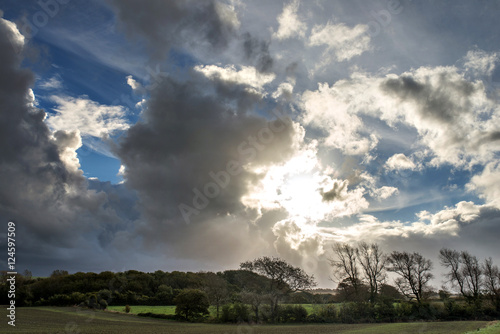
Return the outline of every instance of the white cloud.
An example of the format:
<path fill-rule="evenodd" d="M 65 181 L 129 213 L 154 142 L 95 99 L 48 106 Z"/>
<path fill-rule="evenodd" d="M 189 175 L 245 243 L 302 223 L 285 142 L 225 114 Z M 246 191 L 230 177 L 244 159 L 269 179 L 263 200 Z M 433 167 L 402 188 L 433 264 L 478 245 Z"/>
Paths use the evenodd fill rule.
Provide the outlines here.
<path fill-rule="evenodd" d="M 495 104 L 487 97 L 485 85 L 480 81 L 468 81 L 459 71 L 456 67 L 422 67 L 416 70 L 399 75 L 389 75 L 378 84 L 382 89 L 382 93 L 385 99 L 377 99 L 382 103 L 378 106 L 378 110 L 382 110 L 382 118 L 392 122 L 402 121 L 416 129 L 420 136 L 420 142 L 432 150 L 434 156 L 430 163 L 437 166 L 448 163 L 458 166 L 470 165 L 487 162 L 492 159 L 495 148 L 495 135 L 500 129 L 500 125 L 495 122 Z"/>
<path fill-rule="evenodd" d="M 216 12 L 219 17 L 220 20 L 227 25 L 235 29 L 239 28 L 241 24 L 238 18 L 237 12 L 236 12 L 234 4 L 227 4 L 219 2 L 215 2 L 215 8 Z"/>
<path fill-rule="evenodd" d="M 478 164 L 484 164 L 495 158 L 500 130 L 500 114 L 495 102 L 489 98 L 485 84 L 480 80 L 471 81 L 464 76 L 458 67 L 422 67 L 399 75 L 391 74 L 384 77 L 372 76 L 362 73 L 353 73 L 349 79 L 339 80 L 332 85 L 320 84 L 318 90 L 305 92 L 302 96 L 303 123 L 326 131 L 325 145 L 341 149 L 346 154 L 365 154 L 377 145 L 377 140 L 384 140 L 383 133 L 370 131 L 370 124 L 362 120 L 365 114 L 387 123 L 399 138 L 402 137 L 396 132 L 401 125 L 416 130 L 417 140 L 404 148 L 412 151 L 415 167 L 420 168 L 423 159 L 427 165 L 437 166 L 451 164 L 457 167 L 468 167 Z M 412 167 L 408 161 L 405 167 Z"/>
<path fill-rule="evenodd" d="M 52 109 L 57 113 L 54 115 L 48 115 L 46 121 L 50 128 L 55 131 L 60 130 L 64 130 L 68 131 L 79 130 L 82 136 L 106 137 L 112 134 L 116 131 L 120 131 L 128 129 L 129 125 L 125 117 L 126 110 L 120 106 L 106 106 L 93 101 L 84 96 L 76 98 L 65 96 L 54 96 L 49 98 L 58 105 Z"/>
<path fill-rule="evenodd" d="M 378 140 L 374 134 L 363 133 L 366 129 L 365 125 L 362 120 L 357 114 L 358 110 L 353 107 L 350 92 L 344 90 L 345 86 L 343 82 L 338 82 L 330 87 L 327 83 L 319 84 L 318 91 L 307 91 L 303 93 L 302 98 L 304 112 L 303 119 L 304 123 L 327 131 L 328 135 L 324 142 L 325 145 L 340 149 L 347 155 L 362 155 L 367 153 L 376 146 Z"/>
<path fill-rule="evenodd" d="M 376 189 L 372 191 L 371 195 L 381 200 L 386 199 L 396 194 L 398 194 L 399 190 L 397 188 L 393 187 L 386 186 L 382 186 L 381 188 Z"/>
<path fill-rule="evenodd" d="M 474 190 L 478 192 L 481 197 L 485 198 L 488 204 L 500 208 L 500 164 L 497 160 L 497 162 L 492 162 L 487 164 L 482 172 L 472 177 L 471 182 L 467 186 L 470 190 Z"/>
<path fill-rule="evenodd" d="M 144 88 L 141 83 L 135 80 L 132 75 L 129 75 L 125 78 L 127 79 L 127 83 L 132 89 L 135 93 L 142 93 L 144 92 Z"/>
<path fill-rule="evenodd" d="M 47 80 L 42 82 L 37 86 L 40 88 L 46 90 L 51 90 L 58 89 L 62 88 L 62 81 L 57 76 L 53 76 Z"/>
<path fill-rule="evenodd" d="M 401 154 L 396 154 L 390 157 L 387 161 L 385 165 L 390 170 L 404 170 L 406 169 L 413 170 L 417 169 L 415 163 L 403 154 L 399 153 Z"/>
<path fill-rule="evenodd" d="M 297 14 L 299 5 L 299 0 L 294 0 L 283 6 L 283 12 L 278 16 L 277 20 L 279 24 L 278 32 L 273 33 L 273 37 L 280 40 L 291 38 L 296 36 L 299 37 L 304 37 L 307 29 L 307 25 L 299 19 Z"/>
<path fill-rule="evenodd" d="M 359 24 L 351 28 L 341 23 L 337 24 L 327 23 L 325 26 L 318 25 L 313 28 L 309 41 L 310 46 L 317 46 L 326 45 L 328 47 L 324 55 L 328 58 L 330 53 L 334 53 L 336 60 L 341 61 L 349 60 L 354 57 L 359 55 L 371 49 L 370 42 L 370 37 L 368 33 L 369 27 L 366 25 Z"/>
<path fill-rule="evenodd" d="M 292 99 L 292 95 L 294 87 L 295 86 L 291 83 L 287 82 L 284 82 L 280 84 L 276 90 L 271 96 L 275 99 L 281 98 L 280 97 L 287 101 Z"/>
<path fill-rule="evenodd" d="M 471 202 L 458 202 L 454 208 L 446 208 L 434 214 L 425 211 L 418 214 L 419 220 L 411 223 L 406 223 L 399 221 L 380 221 L 375 217 L 371 215 L 359 215 L 359 222 L 347 227 L 331 227 L 319 228 L 319 232 L 333 240 L 348 242 L 357 242 L 363 240 L 369 240 L 373 241 L 389 237 L 399 237 L 408 238 L 413 235 L 428 236 L 438 235 L 443 236 L 457 236 L 462 226 L 472 223 L 479 218 L 482 206 L 476 205 Z"/>
<path fill-rule="evenodd" d="M 464 58 L 465 62 L 464 67 L 475 75 L 482 75 L 491 76 L 495 68 L 496 63 L 499 58 L 497 53 L 489 53 L 482 50 L 470 50 Z"/>
<path fill-rule="evenodd" d="M 62 161 L 68 170 L 74 173 L 83 173 L 79 170 L 80 164 L 78 159 L 76 150 L 82 146 L 82 143 L 80 133 L 78 130 L 69 131 L 61 130 L 57 130 L 53 135 L 54 140 L 59 150 L 59 155 Z"/>
<path fill-rule="evenodd" d="M 20 32 L 18 29 L 16 24 L 8 20 L 3 19 L 0 14 L 0 20 L 9 28 L 11 33 L 9 37 L 8 35 L 10 41 L 16 52 L 20 52 L 24 46 L 25 42 L 25 38 Z"/>
<path fill-rule="evenodd" d="M 230 65 L 225 67 L 221 67 L 214 65 L 200 65 L 194 67 L 194 70 L 201 73 L 211 80 L 220 80 L 227 83 L 241 85 L 245 85 L 251 87 L 251 91 L 257 93 L 262 94 L 263 90 L 263 87 L 271 82 L 275 79 L 275 74 L 271 73 L 261 73 L 256 68 L 249 66 L 242 66 L 238 71 L 234 65 Z"/>
<path fill-rule="evenodd" d="M 265 176 L 250 187 L 248 194 L 242 198 L 242 203 L 251 208 L 261 210 L 285 209 L 290 218 L 303 221 L 309 224 L 314 224 L 323 220 L 338 217 L 350 216 L 361 212 L 370 205 L 364 197 L 365 189 L 361 187 L 349 188 L 349 181 L 336 179 L 322 172 L 318 160 L 316 146 L 313 144 L 299 149 L 294 156 L 283 164 L 271 166 L 259 172 Z"/>

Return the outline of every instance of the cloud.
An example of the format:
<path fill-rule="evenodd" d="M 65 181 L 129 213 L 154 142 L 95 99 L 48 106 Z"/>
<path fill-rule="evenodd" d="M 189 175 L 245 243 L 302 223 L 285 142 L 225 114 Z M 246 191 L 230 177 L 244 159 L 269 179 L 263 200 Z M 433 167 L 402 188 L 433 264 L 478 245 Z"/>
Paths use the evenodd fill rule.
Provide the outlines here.
<path fill-rule="evenodd" d="M 246 60 L 250 60 L 255 63 L 255 67 L 261 72 L 265 72 L 266 73 L 271 71 L 274 64 L 274 61 L 270 53 L 269 48 L 269 42 L 263 41 L 253 36 L 247 32 L 242 35 L 243 43 L 243 48 L 244 56 Z"/>
<path fill-rule="evenodd" d="M 277 20 L 279 24 L 278 31 L 273 33 L 273 37 L 280 40 L 286 39 L 294 37 L 304 37 L 307 29 L 307 25 L 299 19 L 297 14 L 299 6 L 299 0 L 294 0 L 284 5 L 282 13 L 278 16 Z"/>
<path fill-rule="evenodd" d="M 38 87 L 44 90 L 53 90 L 62 88 L 62 83 L 61 79 L 57 76 L 54 76 L 50 78 L 49 79 L 38 84 Z"/>
<path fill-rule="evenodd" d="M 128 129 L 129 125 L 125 117 L 126 110 L 120 106 L 108 106 L 102 105 L 83 96 L 77 98 L 66 96 L 59 96 L 54 95 L 49 98 L 58 105 L 52 109 L 57 113 L 53 115 L 48 115 L 46 121 L 52 130 L 79 130 L 81 135 L 105 138 L 117 131 L 122 131 Z"/>
<path fill-rule="evenodd" d="M 127 80 L 127 84 L 131 87 L 135 94 L 136 93 L 144 93 L 145 90 L 142 84 L 134 79 L 132 75 L 128 75 L 126 78 Z"/>
<path fill-rule="evenodd" d="M 22 56 L 12 48 L 9 34 L 12 34 L 13 25 L 4 20 L 0 20 L 0 84 L 0 144 L 0 203 L 0 221 L 16 221 L 18 236 L 18 260 L 20 264 L 33 266 L 46 271 L 60 265 L 69 258 L 74 262 L 79 259 L 91 267 L 93 262 L 85 259 L 98 257 L 105 245 L 94 245 L 94 240 L 102 233 L 110 233 L 124 228 L 118 215 L 119 205 L 112 208 L 107 206 L 107 193 L 87 189 L 88 183 L 82 175 L 76 153 L 82 142 L 78 131 L 68 131 L 64 129 L 52 132 L 44 122 L 45 112 L 35 107 L 30 101 L 29 93 L 35 79 L 32 72 L 21 68 Z"/>
<path fill-rule="evenodd" d="M 322 228 L 319 230 L 334 239 L 352 243 L 361 240 L 380 240 L 389 237 L 396 237 L 409 238 L 415 235 L 426 236 L 432 236 L 436 235 L 445 236 L 457 236 L 462 228 L 462 227 L 480 220 L 480 214 L 483 207 L 470 202 L 463 201 L 456 204 L 456 206 L 451 208 L 446 208 L 434 214 L 425 211 L 418 214 L 419 220 L 415 222 L 407 223 L 399 221 L 379 221 L 375 216 L 363 214 L 359 216 L 359 222 L 347 227 L 336 227 Z"/>
<path fill-rule="evenodd" d="M 284 82 L 279 85 L 277 89 L 272 95 L 273 98 L 277 99 L 281 98 L 285 100 L 286 101 L 291 101 L 293 97 L 292 95 L 294 87 L 292 83 L 288 82 Z"/>
<path fill-rule="evenodd" d="M 390 170 L 404 170 L 406 169 L 411 170 L 415 170 L 417 166 L 415 165 L 416 164 L 403 154 L 399 153 L 392 156 L 388 159 L 385 165 Z"/>
<path fill-rule="evenodd" d="M 324 145 L 342 150 L 343 154 L 354 155 L 367 154 L 377 147 L 380 142 L 395 136 L 401 137 L 398 129 L 404 127 L 416 131 L 416 141 L 411 149 L 425 163 L 432 166 L 451 164 L 458 167 L 468 167 L 478 164 L 484 164 L 493 159 L 500 131 L 498 123 L 499 118 L 494 100 L 489 97 L 486 83 L 480 80 L 468 80 L 459 68 L 453 66 L 447 67 L 423 67 L 400 74 L 389 74 L 385 76 L 370 75 L 356 71 L 347 79 L 339 80 L 332 85 L 321 83 L 316 91 L 307 90 L 302 94 L 301 107 L 304 111 L 302 116 L 304 124 L 320 130 L 320 136 L 324 138 Z M 374 127 L 374 122 L 365 122 L 367 116 L 385 122 L 389 128 Z M 425 161 L 426 156 L 431 160 Z M 419 169 L 421 164 L 416 164 Z"/>
<path fill-rule="evenodd" d="M 370 37 L 368 34 L 369 27 L 366 25 L 359 24 L 351 28 L 342 23 L 336 24 L 328 23 L 324 25 L 316 25 L 312 30 L 309 40 L 309 46 L 321 46 L 326 45 L 327 49 L 324 53 L 324 57 L 331 58 L 330 54 L 333 53 L 337 61 L 346 61 L 371 49 L 370 42 Z M 329 62 L 331 61 L 329 59 L 324 65 Z"/>
<path fill-rule="evenodd" d="M 386 199 L 396 194 L 398 194 L 399 190 L 397 188 L 388 186 L 382 186 L 381 188 L 373 190 L 373 191 L 371 194 L 372 196 L 382 200 L 385 199 Z"/>
<path fill-rule="evenodd" d="M 145 41 L 154 59 L 163 59 L 168 53 L 171 47 L 184 47 L 193 50 L 215 50 L 220 51 L 227 46 L 239 25 L 239 21 L 234 6 L 213 0 L 197 2 L 178 0 L 171 1 L 153 0 L 142 3 L 132 0 L 108 0 L 114 7 L 121 26 L 130 37 L 141 41 Z"/>
<path fill-rule="evenodd" d="M 437 165 L 448 163 L 456 165 L 472 164 L 487 161 L 492 158 L 494 136 L 489 139 L 484 139 L 498 131 L 498 126 L 493 123 L 495 117 L 492 113 L 494 104 L 487 96 L 484 84 L 479 81 L 469 81 L 454 67 L 440 67 L 432 68 L 422 67 L 412 72 L 404 73 L 400 76 L 390 75 L 381 82 L 381 90 L 396 100 L 392 103 L 400 103 L 397 112 L 404 121 L 418 130 L 422 143 L 431 149 L 435 155 L 430 164 Z M 385 116 L 395 120 L 393 115 L 386 114 Z"/>
<path fill-rule="evenodd" d="M 491 162 L 487 164 L 482 172 L 473 176 L 469 184 L 467 184 L 468 189 L 477 191 L 481 197 L 485 198 L 488 204 L 496 207 L 500 209 L 500 164 L 497 160 L 496 162 Z"/>
<path fill-rule="evenodd" d="M 249 191 L 249 187 L 263 177 L 256 170 L 285 161 L 294 153 L 295 126 L 286 115 L 274 120 L 275 116 L 269 114 L 269 119 L 254 114 L 255 104 L 238 103 L 241 99 L 245 100 L 250 93 L 244 90 L 219 91 L 211 89 L 225 76 L 214 81 L 202 80 L 193 72 L 193 77 L 183 83 L 167 78 L 151 94 L 147 108 L 143 113 L 144 121 L 133 125 L 120 143 L 117 154 L 125 168 L 125 185 L 138 191 L 143 223 L 137 226 L 135 233 L 144 239 L 144 244 L 174 253 L 183 258 L 198 258 L 213 255 L 212 260 L 220 263 L 246 253 L 244 248 L 253 249 L 263 242 L 251 223 L 260 217 L 254 210 L 248 210 L 241 202 L 241 198 Z M 241 81 L 241 73 L 222 69 L 222 73 L 230 75 L 226 80 Z M 257 239 L 247 241 L 249 233 L 254 234 Z M 222 251 L 229 248 L 236 250 L 232 254 Z M 235 247 L 235 243 L 245 243 L 245 247 Z M 208 67 L 218 73 L 221 68 Z M 257 78 L 257 73 L 252 69 L 251 74 Z"/>
<path fill-rule="evenodd" d="M 10 43 L 10 45 L 4 45 L 12 49 L 17 53 L 20 53 L 24 47 L 25 43 L 25 38 L 20 32 L 17 27 L 15 23 L 8 20 L 2 18 L 3 12 L 0 11 L 0 21 L 3 25 L 4 29 L 3 30 L 6 35 L 7 39 Z"/>
<path fill-rule="evenodd" d="M 314 91 L 305 91 L 302 95 L 302 107 L 305 111 L 302 117 L 305 124 L 321 129 L 325 130 L 325 134 L 324 145 L 340 149 L 347 155 L 362 155 L 368 153 L 378 142 L 376 135 L 367 133 L 365 125 L 362 119 L 357 115 L 358 110 L 352 108 L 351 103 L 344 95 L 342 82 L 339 82 L 330 87 L 327 83 L 319 84 L 318 90 Z"/>
<path fill-rule="evenodd" d="M 262 95 L 264 86 L 275 80 L 275 75 L 270 73 L 271 74 L 260 73 L 255 67 L 243 66 L 238 71 L 234 65 L 230 65 L 225 67 L 221 67 L 214 65 L 199 65 L 194 67 L 194 70 L 201 73 L 209 79 L 221 81 L 228 85 L 241 85 L 248 86 L 251 92 Z"/>
<path fill-rule="evenodd" d="M 465 69 L 469 71 L 476 76 L 480 76 L 483 75 L 487 76 L 491 76 L 496 66 L 496 62 L 497 62 L 499 58 L 497 53 L 493 52 L 489 53 L 482 50 L 472 50 L 467 52 L 467 54 L 464 58 L 464 65 Z"/>

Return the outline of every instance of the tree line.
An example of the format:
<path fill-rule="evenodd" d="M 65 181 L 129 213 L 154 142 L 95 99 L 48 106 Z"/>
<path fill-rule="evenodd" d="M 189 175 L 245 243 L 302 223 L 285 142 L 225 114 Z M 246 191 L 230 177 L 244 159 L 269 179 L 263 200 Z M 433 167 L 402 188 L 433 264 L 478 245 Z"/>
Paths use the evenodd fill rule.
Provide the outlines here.
<path fill-rule="evenodd" d="M 458 251 L 446 248 L 441 249 L 438 256 L 440 264 L 447 270 L 442 288 L 437 292 L 429 283 L 434 277 L 433 271 L 434 263 L 417 252 L 399 251 L 393 251 L 387 254 L 382 251 L 378 244 L 369 244 L 365 242 L 361 242 L 356 245 L 352 245 L 345 243 L 337 243 L 331 247 L 334 255 L 330 260 L 333 270 L 333 279 L 338 282 L 338 291 L 345 301 L 349 301 L 357 303 L 368 303 L 368 308 L 387 306 L 387 295 L 383 293 L 383 288 L 388 281 L 388 276 L 392 273 L 394 286 L 403 297 L 403 302 L 407 302 L 407 306 L 412 309 L 409 317 L 429 319 L 474 319 L 500 316 L 500 271 L 491 258 L 486 259 L 481 262 L 478 258 L 467 251 Z M 442 303 L 431 302 L 439 299 Z"/>
<path fill-rule="evenodd" d="M 372 322 L 376 321 L 387 322 L 423 319 L 438 320 L 494 318 L 500 316 L 500 272 L 491 259 L 480 261 L 467 251 L 459 251 L 443 248 L 439 255 L 440 264 L 448 270 L 445 277 L 447 285 L 437 292 L 429 285 L 433 276 L 433 262 L 416 252 L 398 252 L 384 253 L 378 245 L 361 242 L 355 245 L 339 243 L 332 246 L 332 280 L 338 283 L 335 294 L 315 294 L 313 288 L 316 284 L 313 276 L 279 258 L 265 257 L 241 263 L 239 269 L 220 272 L 165 272 L 160 270 L 150 273 L 132 270 L 116 273 L 110 272 L 69 274 L 65 271 L 57 270 L 48 278 L 33 278 L 28 271 L 16 278 L 16 306 L 63 306 L 76 305 L 103 310 L 109 305 L 127 305 L 129 309 L 135 305 L 176 305 L 176 316 L 163 316 L 177 319 L 231 322 Z M 5 303 L 7 285 L 3 279 L 0 288 L 0 303 Z M 314 304 L 314 312 L 307 312 L 301 304 Z M 216 313 L 213 317 L 208 317 L 208 309 L 212 304 Z"/>

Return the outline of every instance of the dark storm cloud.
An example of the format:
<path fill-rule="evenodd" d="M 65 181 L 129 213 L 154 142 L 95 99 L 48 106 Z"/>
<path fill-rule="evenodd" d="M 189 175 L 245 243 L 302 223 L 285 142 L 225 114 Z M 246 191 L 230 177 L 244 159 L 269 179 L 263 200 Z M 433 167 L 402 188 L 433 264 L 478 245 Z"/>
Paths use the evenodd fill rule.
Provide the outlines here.
<path fill-rule="evenodd" d="M 99 253 L 100 248 L 95 239 L 101 234 L 107 235 L 113 231 L 123 229 L 122 220 L 112 206 L 119 208 L 120 205 L 108 200 L 106 193 L 87 189 L 87 182 L 80 171 L 74 152 L 81 144 L 81 140 L 77 132 L 59 131 L 52 134 L 44 122 L 45 112 L 33 106 L 29 90 L 35 80 L 31 71 L 20 68 L 22 57 L 22 44 L 14 25 L 0 18 L 0 222 L 14 221 L 17 226 L 17 256 L 20 267 L 38 269 L 42 263 L 46 264 L 44 274 L 65 264 L 60 261 L 71 253 L 81 264 L 86 263 L 90 269 L 94 262 L 91 257 Z M 2 243 L 7 239 L 1 237 Z M 100 246 L 105 247 L 103 241 Z"/>
<path fill-rule="evenodd" d="M 423 118 L 429 118 L 437 122 L 444 123 L 453 123 L 459 114 L 471 112 L 469 104 L 461 105 L 455 98 L 456 94 L 463 99 L 471 98 L 478 88 L 476 85 L 463 79 L 459 80 L 451 73 L 443 72 L 438 76 L 438 82 L 434 86 L 425 82 L 419 82 L 414 78 L 410 76 L 402 76 L 396 79 L 388 79 L 382 85 L 382 89 L 397 96 L 402 100 L 414 100 L 420 105 L 419 112 Z"/>
<path fill-rule="evenodd" d="M 108 0 L 116 9 L 116 14 L 128 35 L 134 38 L 144 39 L 155 58 L 163 58 L 172 46 L 187 46 L 196 47 L 208 44 L 214 52 L 226 47 L 234 31 L 234 26 L 224 18 L 223 10 L 229 10 L 212 0 L 178 0 L 170 1 L 154 0 L 146 1 L 124 0 Z"/>
<path fill-rule="evenodd" d="M 272 70 L 273 64 L 273 59 L 269 51 L 269 46 L 270 42 L 262 41 L 254 37 L 248 32 L 242 35 L 243 41 L 243 46 L 244 52 L 246 59 L 255 62 L 255 66 L 259 71 L 264 72 L 268 72 Z"/>
<path fill-rule="evenodd" d="M 348 182 L 336 181 L 336 183 L 335 181 L 331 190 L 326 191 L 325 192 L 323 188 L 320 193 L 321 193 L 323 200 L 328 202 L 338 200 L 336 201 L 341 201 L 345 199 L 345 197 L 347 189 Z"/>
<path fill-rule="evenodd" d="M 255 95 L 235 85 L 232 89 L 220 90 L 224 84 L 217 79 L 213 82 L 193 72 L 193 77 L 183 84 L 168 78 L 153 92 L 143 116 L 145 121 L 131 127 L 117 152 L 126 168 L 125 176 L 127 185 L 138 191 L 145 222 L 142 226 L 138 227 L 138 232 L 144 234 L 149 245 L 176 248 L 180 256 L 207 256 L 226 249 L 239 249 L 232 256 L 239 252 L 246 252 L 245 247 L 233 247 L 235 243 L 251 243 L 245 236 L 260 233 L 248 223 L 257 217 L 255 212 L 247 211 L 241 201 L 250 186 L 262 177 L 249 167 L 267 166 L 287 159 L 294 151 L 294 140 L 295 130 L 289 117 L 269 114 L 268 118 L 256 115 L 254 111 L 258 104 Z M 218 255 L 219 260 L 223 261 L 224 256 Z M 248 103 L 240 103 L 244 99 Z"/>

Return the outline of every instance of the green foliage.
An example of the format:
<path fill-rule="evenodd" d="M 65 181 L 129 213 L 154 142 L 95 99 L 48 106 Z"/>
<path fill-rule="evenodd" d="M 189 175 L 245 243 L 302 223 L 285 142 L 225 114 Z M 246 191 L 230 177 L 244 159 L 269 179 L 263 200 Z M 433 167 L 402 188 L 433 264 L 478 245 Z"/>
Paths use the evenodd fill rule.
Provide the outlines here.
<path fill-rule="evenodd" d="M 199 318 L 205 316 L 209 314 L 208 310 L 209 304 L 208 298 L 206 294 L 202 291 L 197 289 L 186 289 L 181 292 L 174 300 L 176 307 L 176 315 L 182 317 L 186 320 L 189 320 Z"/>
<path fill-rule="evenodd" d="M 305 322 L 307 318 L 308 314 L 307 310 L 301 305 L 283 305 L 278 308 L 278 318 L 280 322 L 288 323 L 289 322 Z"/>
<path fill-rule="evenodd" d="M 328 304 L 324 305 L 321 305 L 318 310 L 317 313 L 318 316 L 320 321 L 318 322 L 329 322 L 327 323 L 336 322 L 337 320 L 337 312 L 336 308 L 334 304 Z"/>
<path fill-rule="evenodd" d="M 224 322 L 234 323 L 247 322 L 250 320 L 250 315 L 249 308 L 245 304 L 239 303 L 235 303 L 233 304 L 225 304 L 222 308 L 222 312 L 221 321 Z"/>

